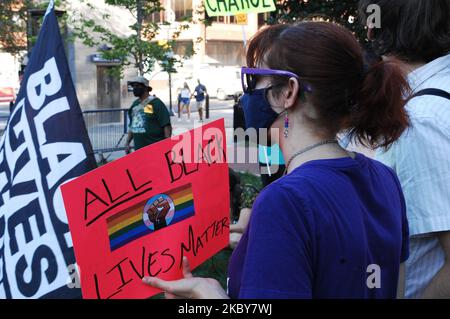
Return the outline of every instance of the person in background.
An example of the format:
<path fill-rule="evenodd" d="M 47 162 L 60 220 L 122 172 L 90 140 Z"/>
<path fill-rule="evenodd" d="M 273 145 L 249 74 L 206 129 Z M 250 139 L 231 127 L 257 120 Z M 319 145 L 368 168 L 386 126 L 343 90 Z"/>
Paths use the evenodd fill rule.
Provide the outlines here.
<path fill-rule="evenodd" d="M 189 87 L 187 83 L 185 81 L 183 87 L 180 91 L 180 104 L 179 121 L 181 121 L 184 107 L 186 107 L 188 122 L 190 121 L 190 104 L 191 92 Z"/>
<path fill-rule="evenodd" d="M 203 113 L 205 102 L 207 91 L 205 85 L 201 84 L 200 79 L 197 80 L 198 84 L 194 91 L 194 96 L 196 100 L 196 104 L 199 115 L 199 118 L 200 122 L 203 122 Z"/>
<path fill-rule="evenodd" d="M 242 208 L 240 211 L 239 218 L 237 222 L 233 224 L 230 224 L 230 231 L 229 246 L 231 249 L 235 249 L 246 230 L 247 229 L 251 214 L 251 209 L 249 208 Z"/>
<path fill-rule="evenodd" d="M 406 78 L 395 63 L 383 62 L 365 66 L 361 47 L 353 34 L 345 28 L 333 23 L 319 22 L 304 22 L 296 25 L 274 25 L 261 29 L 249 43 L 247 54 L 247 67 L 242 67 L 242 79 L 244 94 L 242 99 L 247 129 L 277 129 L 280 134 L 279 144 L 286 162 L 286 175 L 261 190 L 253 206 L 249 223 L 230 259 L 229 270 L 228 294 L 215 279 L 192 277 L 187 260 L 183 261 L 183 279 L 170 281 L 147 277 L 142 282 L 166 291 L 166 297 L 197 298 L 394 298 L 402 284 L 398 272 L 408 257 L 408 226 L 403 195 L 398 179 L 392 169 L 361 154 L 349 152 L 339 146 L 336 134 L 348 128 L 357 139 L 369 146 L 389 148 L 409 125 L 403 96 L 408 90 Z"/>
<path fill-rule="evenodd" d="M 131 150 L 131 142 L 133 139 L 135 151 L 139 149 L 172 136 L 172 128 L 170 119 L 170 115 L 164 103 L 158 97 L 149 94 L 153 89 L 149 86 L 149 82 L 145 77 L 139 76 L 127 83 L 132 86 L 134 96 L 138 98 L 133 102 L 128 112 L 130 122 L 125 151 L 128 154 Z"/>
<path fill-rule="evenodd" d="M 11 114 L 13 112 L 13 110 L 15 103 L 15 98 L 14 96 L 14 100 L 10 101 L 9 106 L 9 110 Z"/>
<path fill-rule="evenodd" d="M 368 24 L 368 37 L 377 53 L 386 61 L 391 61 L 401 67 L 408 78 L 413 94 L 406 107 L 411 123 L 411 128 L 400 137 L 389 150 L 379 150 L 376 155 L 376 159 L 393 168 L 398 175 L 405 197 L 410 230 L 410 257 L 406 264 L 406 277 L 405 298 L 450 298 L 450 66 L 450 2 L 439 0 L 367 0 L 359 2 L 363 20 L 367 20 L 365 12 L 370 4 L 378 5 L 381 11 L 380 29 Z"/>

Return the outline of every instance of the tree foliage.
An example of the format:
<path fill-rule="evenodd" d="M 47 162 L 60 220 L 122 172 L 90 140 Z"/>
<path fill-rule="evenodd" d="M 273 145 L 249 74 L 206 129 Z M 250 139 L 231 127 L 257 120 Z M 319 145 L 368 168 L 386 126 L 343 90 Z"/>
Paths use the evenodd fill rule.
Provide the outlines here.
<path fill-rule="evenodd" d="M 45 10 L 47 8 L 49 1 L 27 0 L 1 0 L 0 7 L 0 47 L 2 50 L 15 56 L 19 56 L 28 49 L 28 45 L 30 45 L 30 50 L 37 38 L 35 34 L 29 34 L 27 28 L 29 24 L 33 26 L 36 24 L 39 25 L 42 21 L 43 16 L 32 18 L 36 21 L 27 21 L 30 17 L 28 14 L 28 10 L 37 9 Z M 59 23 L 64 27 L 66 20 L 66 16 L 63 16 Z M 64 2 L 64 0 L 56 0 L 54 5 L 61 6 Z"/>
<path fill-rule="evenodd" d="M 269 24 L 297 22 L 306 19 L 312 20 L 317 18 L 338 23 L 350 29 L 359 39 L 362 43 L 366 43 L 366 33 L 363 24 L 359 21 L 358 6 L 359 0 L 285 0 L 277 2 L 277 10 L 270 14 L 270 15 L 266 22 Z"/>
<path fill-rule="evenodd" d="M 105 0 L 106 4 L 120 7 L 129 11 L 134 19 L 134 23 L 128 27 L 130 32 L 128 36 L 119 35 L 110 30 L 103 21 L 96 21 L 71 8 L 69 1 L 61 0 L 55 0 L 55 6 L 67 12 L 59 21 L 71 28 L 71 36 L 67 40 L 72 41 L 78 38 L 87 46 L 98 48 L 103 58 L 110 60 L 120 60 L 122 64 L 112 68 L 111 73 L 119 77 L 123 76 L 124 67 L 135 66 L 141 75 L 152 71 L 156 63 L 160 63 L 166 71 L 176 72 L 175 66 L 181 63 L 181 59 L 172 54 L 177 39 L 182 31 L 187 29 L 192 17 L 186 17 L 179 23 L 169 39 L 162 41 L 154 41 L 162 25 L 167 27 L 168 23 L 156 24 L 145 18 L 164 9 L 161 5 L 159 0 Z M 0 9 L 0 48 L 4 51 L 18 56 L 27 50 L 27 39 L 31 48 L 36 39 L 33 35 L 27 34 L 28 18 L 28 9 L 45 9 L 50 1 L 34 0 L 1 0 Z M 101 11 L 87 0 L 79 0 L 80 3 L 84 3 L 89 10 Z M 117 21 L 109 21 L 111 17 L 106 14 L 100 14 L 103 20 L 113 24 Z M 192 55 L 194 50 L 189 50 L 184 57 Z M 37 21 L 31 22 L 41 25 L 42 17 Z"/>
<path fill-rule="evenodd" d="M 147 17 L 164 9 L 161 5 L 159 0 L 104 0 L 107 4 L 121 7 L 128 10 L 132 15 L 134 19 L 134 23 L 128 27 L 133 32 L 128 36 L 124 36 L 118 35 L 96 21 L 82 16 L 72 20 L 73 34 L 82 40 L 83 44 L 92 47 L 101 47 L 105 48 L 101 53 L 103 58 L 112 60 L 117 59 L 122 61 L 121 65 L 113 68 L 112 73 L 117 76 L 122 77 L 124 68 L 131 65 L 136 67 L 139 71 L 140 75 L 151 72 L 158 61 L 168 71 L 175 72 L 174 64 L 181 63 L 181 60 L 174 57 L 172 53 L 177 39 L 182 31 L 188 28 L 191 17 L 186 17 L 185 21 L 177 24 L 177 29 L 172 34 L 171 38 L 163 41 L 155 41 L 156 36 L 161 29 L 161 25 L 169 25 L 165 23 L 160 24 L 151 22 Z M 91 4 L 85 0 L 86 5 L 92 10 L 98 10 Z M 111 17 L 105 14 L 102 19 L 107 20 Z M 194 52 L 188 52 L 187 55 L 192 55 Z"/>
<path fill-rule="evenodd" d="M 0 7 L 0 46 L 4 51 L 18 56 L 22 51 L 26 49 L 26 37 L 24 37 L 26 30 L 26 10 L 24 10 L 22 1 L 18 0 L 2 0 Z"/>

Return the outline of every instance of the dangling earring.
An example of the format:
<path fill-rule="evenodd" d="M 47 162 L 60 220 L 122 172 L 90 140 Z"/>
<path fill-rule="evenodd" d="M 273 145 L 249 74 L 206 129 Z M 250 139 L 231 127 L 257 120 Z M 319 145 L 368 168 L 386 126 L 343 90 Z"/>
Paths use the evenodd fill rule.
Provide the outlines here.
<path fill-rule="evenodd" d="M 289 127 L 289 121 L 288 112 L 287 110 L 285 114 L 284 129 L 284 137 L 286 138 L 288 137 Z"/>

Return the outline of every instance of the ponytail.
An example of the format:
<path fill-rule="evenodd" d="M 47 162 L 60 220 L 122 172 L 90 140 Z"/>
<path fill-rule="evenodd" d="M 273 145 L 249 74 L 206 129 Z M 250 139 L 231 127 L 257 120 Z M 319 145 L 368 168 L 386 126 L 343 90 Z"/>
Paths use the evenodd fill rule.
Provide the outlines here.
<path fill-rule="evenodd" d="M 405 107 L 407 101 L 403 96 L 409 92 L 409 86 L 405 77 L 401 69 L 393 62 L 382 61 L 371 66 L 367 71 L 357 96 L 357 104 L 351 115 L 351 125 L 350 135 L 355 138 L 362 144 L 374 148 L 381 147 L 388 149 L 402 134 L 409 127 L 409 119 Z"/>

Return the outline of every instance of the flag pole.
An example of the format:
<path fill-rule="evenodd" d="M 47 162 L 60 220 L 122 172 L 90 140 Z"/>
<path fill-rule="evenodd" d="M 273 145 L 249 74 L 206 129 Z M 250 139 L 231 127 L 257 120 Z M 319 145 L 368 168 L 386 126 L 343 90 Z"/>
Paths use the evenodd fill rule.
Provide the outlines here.
<path fill-rule="evenodd" d="M 44 18 L 45 20 L 45 18 L 54 8 L 54 0 L 50 0 L 49 4 L 45 13 Z"/>

